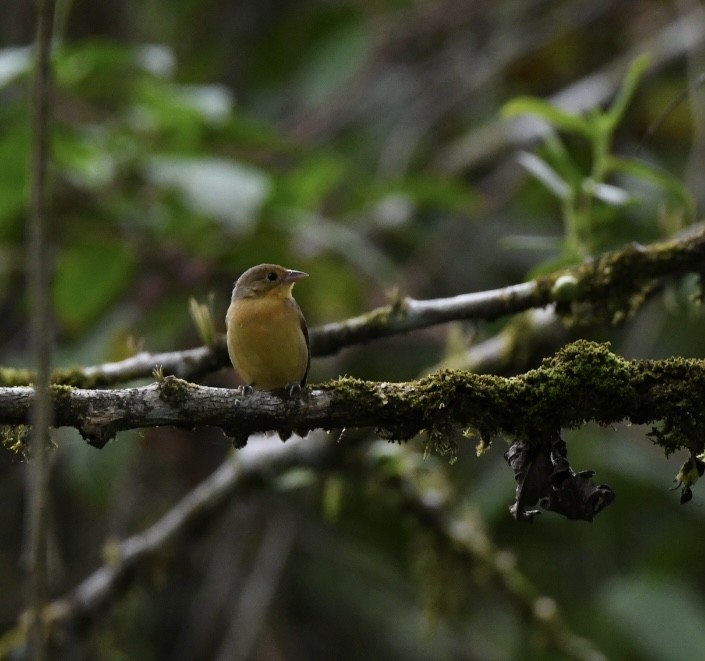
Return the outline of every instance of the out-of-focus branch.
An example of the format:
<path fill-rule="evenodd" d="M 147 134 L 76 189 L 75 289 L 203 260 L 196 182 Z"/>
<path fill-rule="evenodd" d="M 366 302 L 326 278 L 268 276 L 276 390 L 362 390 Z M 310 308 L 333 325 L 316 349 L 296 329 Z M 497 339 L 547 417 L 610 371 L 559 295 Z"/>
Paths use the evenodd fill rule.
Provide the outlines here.
<path fill-rule="evenodd" d="M 294 544 L 296 536 L 296 524 L 291 514 L 280 514 L 269 521 L 259 548 L 257 556 L 251 571 L 237 600 L 227 632 L 221 644 L 215 661 L 245 661 L 253 657 L 253 652 L 263 626 L 281 576 Z M 321 455 L 326 451 L 321 447 Z"/>
<path fill-rule="evenodd" d="M 210 520 L 218 509 L 240 488 L 247 488 L 253 477 L 276 474 L 293 465 L 315 465 L 324 460 L 326 448 L 330 447 L 325 438 L 312 438 L 304 439 L 295 438 L 285 444 L 275 438 L 262 438 L 226 461 L 208 478 L 189 493 L 152 526 L 141 533 L 105 547 L 106 563 L 91 574 L 70 593 L 46 606 L 43 611 L 42 623 L 51 630 L 78 623 L 99 615 L 109 602 L 119 596 L 131 583 L 137 572 L 169 545 L 174 543 L 200 523 Z M 22 646 L 27 632 L 27 618 L 22 618 L 17 628 L 7 632 L 0 639 L 0 658 L 6 658 L 12 650 Z"/>
<path fill-rule="evenodd" d="M 183 498 L 165 515 L 149 528 L 121 542 L 107 545 L 106 562 L 69 593 L 48 605 L 44 611 L 44 619 L 51 630 L 74 627 L 99 616 L 109 604 L 123 594 L 153 559 L 161 557 L 165 549 L 188 537 L 193 530 L 204 531 L 206 523 L 217 517 L 223 506 L 235 495 L 262 482 L 251 479 L 258 476 L 266 484 L 288 469 L 294 467 L 323 467 L 331 461 L 335 446 L 323 435 L 315 435 L 305 439 L 295 438 L 284 444 L 277 439 L 262 437 L 226 461 L 209 477 Z M 397 446 L 386 446 L 385 452 L 374 449 L 359 456 L 358 461 L 364 461 L 369 474 L 390 489 L 390 497 L 408 515 L 415 517 L 422 528 L 438 536 L 441 543 L 463 562 L 480 563 L 498 582 L 511 599 L 567 658 L 576 659 L 600 658 L 588 641 L 578 638 L 560 617 L 554 601 L 549 597 L 541 595 L 516 566 L 510 555 L 494 545 L 477 517 L 455 509 L 449 500 L 439 501 L 438 494 L 426 494 L 413 479 L 415 458 L 422 456 Z M 21 620 L 16 628 L 5 633 L 0 640 L 0 656 L 6 656 L 22 645 L 26 632 L 26 621 Z M 398 469 L 391 470 L 389 464 L 395 464 Z"/>
<path fill-rule="evenodd" d="M 513 554 L 497 547 L 489 536 L 478 514 L 466 506 L 458 507 L 449 497 L 433 487 L 425 488 L 413 479 L 414 471 L 406 467 L 402 470 L 379 471 L 380 454 L 393 466 L 408 464 L 411 453 L 403 446 L 388 446 L 383 453 L 378 453 L 375 466 L 377 474 L 383 475 L 383 483 L 391 490 L 393 498 L 401 501 L 401 511 L 414 517 L 423 528 L 432 532 L 437 539 L 440 549 L 456 558 L 462 566 L 468 562 L 481 565 L 483 571 L 492 578 L 520 609 L 527 620 L 534 622 L 550 641 L 552 646 L 561 653 L 561 658 L 589 661 L 597 661 L 605 658 L 588 640 L 578 637 L 560 615 L 558 606 L 552 598 L 542 594 L 518 568 Z"/>
<path fill-rule="evenodd" d="M 35 367 L 35 392 L 29 421 L 32 425 L 31 462 L 28 477 L 28 497 L 29 505 L 27 521 L 29 546 L 30 610 L 35 614 L 42 612 L 46 599 L 47 561 L 47 470 L 46 447 L 48 443 L 52 411 L 52 403 L 49 391 L 52 345 L 50 294 L 50 270 L 47 246 L 48 208 L 47 202 L 48 194 L 47 173 L 50 154 L 50 126 L 52 83 L 50 57 L 54 10 L 54 0 L 37 0 L 36 60 L 33 85 L 31 130 L 32 138 L 29 228 L 26 238 L 30 311 L 30 341 Z M 45 634 L 42 619 L 36 616 L 31 618 L 29 642 L 29 658 L 40 661 L 46 657 Z"/>
<path fill-rule="evenodd" d="M 446 356 L 437 367 L 445 369 L 462 369 L 477 373 L 503 373 L 507 371 L 515 372 L 526 368 L 536 356 L 543 356 L 551 353 L 568 340 L 569 331 L 564 322 L 552 307 L 530 310 L 522 315 L 518 315 L 499 332 L 484 340 L 474 343 L 460 351 L 453 352 Z"/>

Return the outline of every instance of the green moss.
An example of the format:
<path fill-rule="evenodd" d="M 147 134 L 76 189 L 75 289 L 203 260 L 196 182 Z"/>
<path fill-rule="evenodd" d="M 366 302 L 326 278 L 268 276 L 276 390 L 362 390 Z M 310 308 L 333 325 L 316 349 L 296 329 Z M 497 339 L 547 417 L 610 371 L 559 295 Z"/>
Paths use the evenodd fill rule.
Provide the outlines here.
<path fill-rule="evenodd" d="M 54 400 L 55 406 L 69 406 L 71 402 L 71 395 L 76 391 L 74 386 L 63 384 L 52 384 L 50 387 L 50 391 Z"/>
<path fill-rule="evenodd" d="M 159 397 L 173 407 L 178 408 L 188 399 L 190 391 L 197 386 L 185 380 L 172 376 L 168 376 L 159 382 Z"/>
<path fill-rule="evenodd" d="M 27 386 L 32 382 L 34 376 L 32 371 L 25 369 L 17 369 L 4 367 L 0 367 L 0 386 L 4 387 Z"/>
<path fill-rule="evenodd" d="M 682 447 L 701 453 L 705 430 L 705 407 L 702 402 L 705 391 L 705 361 L 680 358 L 658 361 L 628 360 L 613 353 L 608 344 L 579 340 L 563 348 L 537 368 L 511 378 L 444 369 L 411 383 L 369 382 L 345 376 L 316 387 L 333 395 L 333 410 L 338 403 L 345 419 L 356 419 L 360 426 L 376 426 L 380 438 L 402 442 L 424 432 L 427 451 L 455 457 L 460 439 L 480 437 L 480 452 L 499 434 L 531 443 L 555 436 L 561 429 L 577 427 L 589 422 L 608 425 L 624 419 L 636 424 L 650 425 L 650 437 L 668 453 Z M 323 426 L 336 427 L 336 419 L 322 421 Z M 469 426 L 476 431 L 472 434 L 463 433 Z"/>
<path fill-rule="evenodd" d="M 655 291 L 662 277 L 681 275 L 690 272 L 702 272 L 703 247 L 704 235 L 699 235 L 684 244 L 682 240 L 652 244 L 646 247 L 633 243 L 620 250 L 605 254 L 597 259 L 587 261 L 574 268 L 537 279 L 537 283 L 542 293 L 557 304 L 557 311 L 572 323 L 585 324 L 620 323 L 633 315 Z"/>
<path fill-rule="evenodd" d="M 6 449 L 16 454 L 26 457 L 28 453 L 28 446 L 27 439 L 30 429 L 28 425 L 2 425 L 0 428 L 0 444 Z"/>

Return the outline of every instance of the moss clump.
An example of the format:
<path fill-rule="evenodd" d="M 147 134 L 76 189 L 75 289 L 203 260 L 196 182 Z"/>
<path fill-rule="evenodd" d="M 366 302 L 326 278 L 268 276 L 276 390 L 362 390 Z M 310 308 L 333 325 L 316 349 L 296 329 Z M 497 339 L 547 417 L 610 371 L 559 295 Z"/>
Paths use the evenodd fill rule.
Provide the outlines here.
<path fill-rule="evenodd" d="M 27 440 L 29 432 L 31 428 L 26 425 L 2 425 L 0 428 L 0 444 L 6 449 L 25 458 L 28 453 L 28 445 Z"/>
<path fill-rule="evenodd" d="M 0 386 L 3 387 L 27 386 L 34 380 L 34 375 L 32 371 L 25 369 L 17 369 L 5 367 L 0 367 Z"/>
<path fill-rule="evenodd" d="M 190 391 L 196 387 L 187 381 L 173 376 L 168 376 L 159 382 L 159 397 L 173 407 L 178 409 L 189 397 Z"/>
<path fill-rule="evenodd" d="M 53 384 L 48 387 L 56 407 L 69 407 L 72 402 L 72 395 L 76 389 L 72 386 L 64 384 Z"/>
<path fill-rule="evenodd" d="M 450 370 L 442 370 L 421 380 L 403 394 L 419 426 L 430 432 L 429 447 L 442 451 L 452 451 L 457 426 L 461 428 L 472 425 L 486 442 L 499 433 L 518 438 L 541 439 L 560 429 L 577 427 L 591 421 L 606 425 L 626 419 L 635 424 L 651 424 L 661 421 L 649 434 L 668 452 L 684 447 L 700 452 L 705 434 L 705 411 L 702 394 L 705 390 L 705 362 L 679 358 L 661 361 L 630 361 L 610 352 L 609 345 L 580 340 L 565 347 L 538 368 L 515 377 L 507 378 Z"/>

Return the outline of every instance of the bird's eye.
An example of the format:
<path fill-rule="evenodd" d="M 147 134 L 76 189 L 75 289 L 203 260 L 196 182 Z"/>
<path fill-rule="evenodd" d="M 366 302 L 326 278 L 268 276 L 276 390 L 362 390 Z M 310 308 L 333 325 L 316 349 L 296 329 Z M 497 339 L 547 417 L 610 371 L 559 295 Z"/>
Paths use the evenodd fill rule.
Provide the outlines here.
<path fill-rule="evenodd" d="M 273 282 L 273 281 L 277 280 L 277 274 L 274 272 L 270 272 L 267 274 L 267 278 L 268 280 Z"/>

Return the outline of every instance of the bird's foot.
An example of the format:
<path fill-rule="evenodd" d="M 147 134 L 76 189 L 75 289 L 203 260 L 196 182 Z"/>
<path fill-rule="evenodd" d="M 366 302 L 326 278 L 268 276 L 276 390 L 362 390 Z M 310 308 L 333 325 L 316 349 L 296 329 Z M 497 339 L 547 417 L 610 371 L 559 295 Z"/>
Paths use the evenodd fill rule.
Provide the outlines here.
<path fill-rule="evenodd" d="M 288 397 L 293 399 L 295 397 L 299 399 L 303 398 L 305 394 L 305 386 L 299 383 L 293 383 L 285 386 L 285 391 Z"/>

